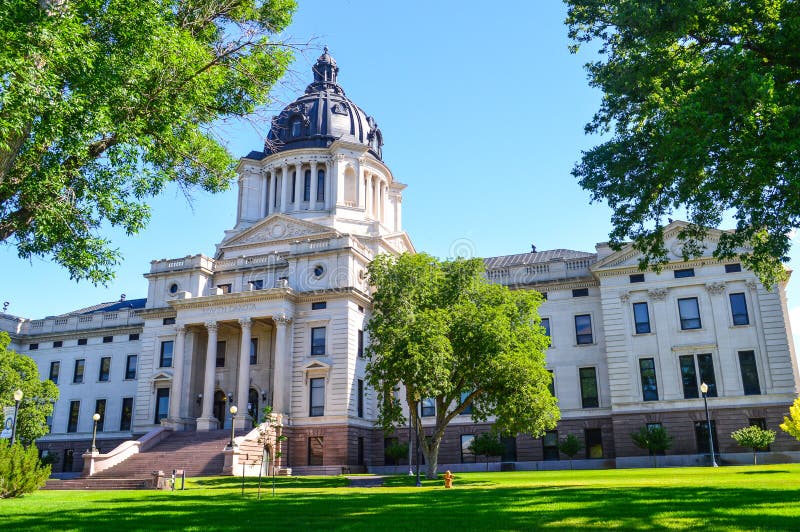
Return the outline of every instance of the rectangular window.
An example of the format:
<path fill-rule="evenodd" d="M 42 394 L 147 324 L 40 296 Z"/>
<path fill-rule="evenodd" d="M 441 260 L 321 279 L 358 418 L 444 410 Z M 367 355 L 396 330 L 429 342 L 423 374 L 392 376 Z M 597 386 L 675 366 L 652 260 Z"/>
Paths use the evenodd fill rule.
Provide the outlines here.
<path fill-rule="evenodd" d="M 175 323 L 175 317 L 166 317 L 168 318 L 163 318 L 162 323 L 162 325 L 174 325 Z"/>
<path fill-rule="evenodd" d="M 658 401 L 658 390 L 657 383 L 654 360 L 653 358 L 639 358 L 640 373 L 642 386 L 643 401 Z"/>
<path fill-rule="evenodd" d="M 364 417 L 364 382 L 362 379 L 358 379 L 357 384 L 357 415 L 360 419 Z"/>
<path fill-rule="evenodd" d="M 324 170 L 318 170 L 317 177 L 317 194 L 316 201 L 320 202 L 324 201 L 325 197 L 325 175 Z"/>
<path fill-rule="evenodd" d="M 111 363 L 111 357 L 102 357 L 100 361 L 100 368 L 99 373 L 98 380 L 102 382 L 106 382 L 109 380 Z"/>
<path fill-rule="evenodd" d="M 136 378 L 136 372 L 137 366 L 138 356 L 134 354 L 127 356 L 126 364 L 125 377 L 126 380 L 131 380 Z"/>
<path fill-rule="evenodd" d="M 602 431 L 598 428 L 594 428 L 592 429 L 585 429 L 584 433 L 586 453 L 586 458 L 591 459 L 599 459 L 604 457 L 602 441 Z"/>
<path fill-rule="evenodd" d="M 356 461 L 357 465 L 364 465 L 364 442 L 365 438 L 362 436 L 357 437 L 357 454 Z"/>
<path fill-rule="evenodd" d="M 226 353 L 226 341 L 218 341 L 217 343 L 216 358 L 215 365 L 217 368 L 221 368 L 225 367 Z"/>
<path fill-rule="evenodd" d="M 633 303 L 633 309 L 636 334 L 646 334 L 651 332 L 648 306 L 646 302 Z"/>
<path fill-rule="evenodd" d="M 306 170 L 304 174 L 304 182 L 303 201 L 310 201 L 311 191 L 311 170 Z"/>
<path fill-rule="evenodd" d="M 470 447 L 475 437 L 473 434 L 463 434 L 460 436 L 461 448 L 461 463 L 475 463 L 475 456 Z"/>
<path fill-rule="evenodd" d="M 629 277 L 630 283 L 640 283 L 645 282 L 645 279 L 644 274 L 631 274 Z"/>
<path fill-rule="evenodd" d="M 29 350 L 38 350 L 39 346 L 39 344 L 37 343 L 32 343 L 30 344 L 29 345 Z"/>
<path fill-rule="evenodd" d="M 357 355 L 360 359 L 364 357 L 364 331 L 359 328 L 357 335 Z"/>
<path fill-rule="evenodd" d="M 78 384 L 83 383 L 85 364 L 85 359 L 76 359 L 74 367 L 73 379 L 73 383 Z"/>
<path fill-rule="evenodd" d="M 70 448 L 64 450 L 62 470 L 64 472 L 72 472 L 74 463 L 74 449 Z"/>
<path fill-rule="evenodd" d="M 308 438 L 308 466 L 323 466 L 323 458 L 324 438 L 321 436 L 313 436 Z"/>
<path fill-rule="evenodd" d="M 324 416 L 325 391 L 325 378 L 312 378 L 310 381 L 310 416 Z"/>
<path fill-rule="evenodd" d="M 168 416 L 169 402 L 169 396 L 170 388 L 158 388 L 156 392 L 156 404 L 154 420 L 154 424 L 159 424 L 161 420 Z"/>
<path fill-rule="evenodd" d="M 697 449 L 699 454 L 710 454 L 709 445 L 708 421 L 696 421 L 694 424 Z M 717 434 L 715 421 L 711 420 L 711 429 L 713 437 L 714 453 L 719 454 L 719 441 Z"/>
<path fill-rule="evenodd" d="M 547 370 L 550 376 L 550 380 L 548 384 L 548 389 L 552 396 L 556 397 L 555 391 L 554 380 L 554 371 L 552 370 Z"/>
<path fill-rule="evenodd" d="M 541 325 L 544 329 L 545 330 L 545 334 L 549 337 L 551 337 L 550 320 L 549 318 L 542 318 L 541 321 Z"/>
<path fill-rule="evenodd" d="M 735 325 L 749 325 L 749 319 L 745 295 L 744 293 L 730 293 L 729 297 L 731 308 L 733 323 Z"/>
<path fill-rule="evenodd" d="M 123 398 L 122 405 L 120 424 L 120 431 L 127 431 L 131 429 L 133 398 L 131 397 Z"/>
<path fill-rule="evenodd" d="M 759 395 L 761 394 L 756 361 L 754 351 L 750 350 L 751 351 L 741 351 L 738 353 L 742 378 L 744 394 L 747 395 Z"/>
<path fill-rule="evenodd" d="M 592 408 L 599 407 L 599 402 L 597 384 L 596 371 L 595 367 L 579 368 L 582 405 L 583 408 Z"/>
<path fill-rule="evenodd" d="M 740 272 L 742 271 L 741 264 L 739 263 L 736 263 L 732 264 L 726 264 L 725 267 L 725 272 L 728 273 L 733 273 Z"/>
<path fill-rule="evenodd" d="M 314 310 L 319 310 L 326 309 L 327 305 L 325 301 L 320 301 L 316 302 L 312 302 L 311 309 Z"/>
<path fill-rule="evenodd" d="M 113 336 L 104 336 L 102 340 L 103 343 L 112 343 L 113 341 Z"/>
<path fill-rule="evenodd" d="M 95 412 L 101 416 L 97 422 L 97 431 L 101 433 L 104 429 L 104 424 L 106 404 L 105 398 L 96 400 Z"/>
<path fill-rule="evenodd" d="M 80 401 L 76 400 L 70 402 L 70 405 L 68 421 L 67 432 L 77 432 L 79 415 L 80 405 Z"/>
<path fill-rule="evenodd" d="M 221 292 L 219 293 L 223 294 L 227 294 L 231 293 L 232 285 L 230 284 L 221 284 L 216 286 Z"/>
<path fill-rule="evenodd" d="M 87 339 L 85 338 L 79 338 L 77 341 L 77 345 L 82 346 L 88 345 L 87 344 Z"/>
<path fill-rule="evenodd" d="M 693 268 L 689 268 L 685 269 L 682 269 L 674 270 L 674 278 L 685 278 L 694 277 L 695 273 Z"/>
<path fill-rule="evenodd" d="M 461 413 L 461 415 L 470 415 L 472 414 L 473 406 L 471 402 Z M 469 396 L 471 392 L 467 391 L 468 392 L 462 392 L 460 395 L 460 400 L 462 404 Z"/>
<path fill-rule="evenodd" d="M 129 334 L 129 341 L 138 341 L 139 339 L 139 334 L 137 333 L 131 333 L 133 334 Z"/>
<path fill-rule="evenodd" d="M 684 355 L 679 357 L 680 368 L 683 386 L 684 399 L 686 399 L 699 397 L 699 390 L 697 380 L 694 356 L 690 355 Z"/>
<path fill-rule="evenodd" d="M 701 329 L 701 321 L 699 311 L 698 299 L 695 297 L 678 299 L 678 303 L 681 327 L 682 330 Z"/>
<path fill-rule="evenodd" d="M 171 367 L 172 363 L 174 343 L 173 341 L 162 341 L 160 347 L 160 356 L 159 367 Z"/>
<path fill-rule="evenodd" d="M 699 354 L 696 355 L 700 381 L 706 383 L 708 387 L 707 397 L 717 397 L 716 383 L 713 362 L 712 354 Z"/>
<path fill-rule="evenodd" d="M 325 344 L 326 336 L 326 327 L 315 327 L 311 329 L 311 355 L 324 355 L 326 346 Z"/>
<path fill-rule="evenodd" d="M 543 454 L 543 460 L 548 461 L 554 461 L 559 460 L 558 437 L 558 431 L 546 431 L 542 438 Z"/>
<path fill-rule="evenodd" d="M 434 417 L 436 408 L 435 405 L 435 398 L 423 398 L 421 404 L 421 417 Z"/>
<path fill-rule="evenodd" d="M 579 289 L 573 289 L 572 292 L 572 297 L 586 297 L 589 295 L 588 292 L 588 288 L 583 288 Z"/>
<path fill-rule="evenodd" d="M 264 281 L 259 279 L 260 280 L 253 280 L 247 282 L 251 285 L 251 290 L 262 290 Z"/>
<path fill-rule="evenodd" d="M 250 365 L 254 365 L 258 363 L 258 338 L 251 338 L 250 345 L 250 351 L 249 355 L 250 359 Z"/>
<path fill-rule="evenodd" d="M 680 366 L 684 395 L 686 399 L 699 397 L 700 383 L 705 382 L 708 386 L 708 397 L 717 397 L 715 378 L 713 366 L 713 360 L 711 354 L 699 354 L 697 355 L 684 355 L 679 357 Z"/>
<path fill-rule="evenodd" d="M 578 345 L 584 345 L 593 343 L 591 316 L 587 314 L 585 315 L 576 315 L 575 318 L 576 341 Z"/>
<path fill-rule="evenodd" d="M 60 371 L 60 361 L 52 361 L 50 364 L 49 380 L 51 380 L 54 384 L 58 384 L 58 380 Z"/>
<path fill-rule="evenodd" d="M 61 348 L 63 345 L 63 341 L 54 341 L 53 344 L 53 348 Z"/>

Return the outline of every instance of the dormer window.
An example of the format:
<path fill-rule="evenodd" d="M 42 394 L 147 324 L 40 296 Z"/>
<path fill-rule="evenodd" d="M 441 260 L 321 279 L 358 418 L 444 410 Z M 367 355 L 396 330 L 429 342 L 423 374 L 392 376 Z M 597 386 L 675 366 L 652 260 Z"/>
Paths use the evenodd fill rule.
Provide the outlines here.
<path fill-rule="evenodd" d="M 302 132 L 302 121 L 300 117 L 296 117 L 291 120 L 290 125 L 290 137 L 297 137 L 301 136 Z"/>

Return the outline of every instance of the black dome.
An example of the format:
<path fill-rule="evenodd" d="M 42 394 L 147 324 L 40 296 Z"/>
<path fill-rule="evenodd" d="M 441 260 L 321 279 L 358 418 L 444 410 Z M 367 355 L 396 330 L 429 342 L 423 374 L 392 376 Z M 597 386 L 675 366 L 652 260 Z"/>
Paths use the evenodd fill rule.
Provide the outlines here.
<path fill-rule="evenodd" d="M 265 151 L 267 155 L 300 148 L 327 148 L 334 140 L 342 140 L 361 144 L 368 147 L 370 152 L 378 159 L 382 159 L 382 135 L 374 119 L 368 115 L 347 97 L 337 81 L 338 66 L 326 48 L 312 69 L 314 80 L 306 89 L 305 94 L 286 107 L 280 114 L 273 119 L 271 128 L 265 143 Z"/>

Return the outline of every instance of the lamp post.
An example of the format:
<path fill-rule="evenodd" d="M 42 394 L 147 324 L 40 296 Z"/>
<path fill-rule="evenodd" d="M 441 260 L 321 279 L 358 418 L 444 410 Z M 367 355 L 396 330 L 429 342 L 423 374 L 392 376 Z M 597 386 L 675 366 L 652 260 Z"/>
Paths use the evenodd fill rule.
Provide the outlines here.
<path fill-rule="evenodd" d="M 14 420 L 12 427 L 11 444 L 13 446 L 15 442 L 17 421 L 18 414 L 19 408 L 20 403 L 23 397 L 23 392 L 21 389 L 17 389 L 13 394 L 13 397 L 15 401 Z"/>
<path fill-rule="evenodd" d="M 93 432 L 91 448 L 92 454 L 97 452 L 96 444 L 96 440 L 97 424 L 101 417 L 99 413 L 95 413 L 92 418 L 94 422 L 93 428 Z"/>
<path fill-rule="evenodd" d="M 232 450 L 234 446 L 234 427 L 233 418 L 236 414 L 238 410 L 236 405 L 232 405 L 229 410 L 229 411 L 231 415 L 231 435 L 229 445 Z"/>
<path fill-rule="evenodd" d="M 700 388 L 703 396 L 705 408 L 706 417 L 707 421 L 707 427 L 709 440 L 709 444 L 711 456 L 712 467 L 718 467 L 718 464 L 716 463 L 713 443 L 712 427 L 709 412 L 707 400 L 708 385 L 704 382 L 702 382 Z"/>
<path fill-rule="evenodd" d="M 415 422 L 415 427 L 416 443 L 415 447 L 416 461 L 416 487 L 421 487 L 422 485 L 420 479 L 420 445 L 419 424 Z M 417 414 L 417 418 L 419 418 L 419 396 L 415 406 L 415 413 Z"/>

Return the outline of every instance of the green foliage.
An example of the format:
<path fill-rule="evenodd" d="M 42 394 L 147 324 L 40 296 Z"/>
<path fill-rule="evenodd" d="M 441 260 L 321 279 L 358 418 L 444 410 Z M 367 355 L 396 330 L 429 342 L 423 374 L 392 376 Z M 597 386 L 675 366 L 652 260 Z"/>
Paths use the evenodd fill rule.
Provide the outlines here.
<path fill-rule="evenodd" d="M 407 443 L 401 443 L 396 441 L 391 444 L 385 448 L 385 455 L 393 459 L 396 463 L 408 456 L 409 446 Z"/>
<path fill-rule="evenodd" d="M 558 445 L 559 451 L 565 455 L 571 460 L 583 449 L 583 444 L 579 438 L 573 434 L 568 434 L 565 438 L 561 439 Z"/>
<path fill-rule="evenodd" d="M 647 450 L 653 455 L 655 464 L 657 467 L 657 454 L 668 450 L 672 445 L 673 439 L 662 426 L 649 428 L 643 425 L 638 432 L 631 434 L 631 438 L 636 446 L 642 449 Z"/>
<path fill-rule="evenodd" d="M 756 426 L 748 426 L 735 431 L 730 435 L 740 446 L 753 449 L 754 466 L 757 462 L 756 453 L 758 449 L 763 449 L 774 443 L 776 432 L 772 430 L 766 430 Z"/>
<path fill-rule="evenodd" d="M 39 460 L 37 448 L 33 445 L 26 447 L 17 442 L 12 446 L 8 440 L 0 440 L 0 498 L 14 498 L 35 491 L 44 485 L 51 472 L 50 465 L 42 465 Z"/>
<path fill-rule="evenodd" d="M 784 422 L 779 426 L 783 431 L 800 440 L 800 397 L 798 397 L 790 408 L 789 417 L 784 416 Z"/>
<path fill-rule="evenodd" d="M 661 231 L 667 217 L 684 208 L 691 225 L 680 232 L 686 243 L 684 257 L 699 255 L 706 227 L 717 227 L 729 213 L 736 219 L 736 231 L 723 233 L 713 255 L 719 258 L 740 257 L 768 286 L 787 277 L 782 265 L 790 247 L 789 235 L 800 223 L 800 93 L 797 43 L 800 39 L 800 3 L 790 0 L 635 1 L 597 0 L 565 0 L 568 6 L 567 22 L 575 50 L 584 43 L 599 43 L 599 59 L 586 64 L 591 85 L 603 92 L 602 104 L 585 131 L 606 135 L 607 141 L 583 153 L 573 172 L 595 201 L 606 201 L 613 210 L 611 241 L 616 248 L 629 238 L 644 255 L 642 264 L 661 265 L 668 259 Z"/>
<path fill-rule="evenodd" d="M 6 332 L 0 332 L 0 407 L 14 406 L 13 392 L 18 389 L 23 390 L 23 398 L 20 405 L 17 417 L 17 435 L 21 441 L 29 443 L 48 433 L 46 418 L 53 413 L 53 403 L 58 399 L 59 393 L 57 386 L 49 380 L 41 381 L 35 361 L 29 357 L 17 353 L 8 349 L 10 338 Z M 0 417 L 3 412 L 0 408 Z"/>
<path fill-rule="evenodd" d="M 480 259 L 440 261 L 426 254 L 395 256 L 379 255 L 369 266 L 370 283 L 374 286 L 373 315 L 367 326 L 369 334 L 367 377 L 370 385 L 381 393 L 378 423 L 388 433 L 394 426 L 407 424 L 393 391 L 401 385 L 405 388 L 405 401 L 410 407 L 412 422 L 422 433 L 423 428 L 417 412 L 422 398 L 433 398 L 436 406 L 435 426 L 430 439 L 424 437 L 421 442 L 429 476 L 435 476 L 439 443 L 449 422 L 472 404 L 472 420 L 483 421 L 493 415 L 497 432 L 541 434 L 554 426 L 559 417 L 556 401 L 547 390 L 551 377 L 544 367 L 544 353 L 550 342 L 541 327 L 537 309 L 542 297 L 533 291 L 512 291 L 505 287 L 488 283 L 483 276 L 483 263 Z"/>
<path fill-rule="evenodd" d="M 65 0 L 55 1 L 4 0 L 0 8 L 0 242 L 15 243 L 20 257 L 48 256 L 66 268 L 72 278 L 104 283 L 111 279 L 121 256 L 99 233 L 102 227 L 117 226 L 132 235 L 142 230 L 151 214 L 145 201 L 173 181 L 186 193 L 195 187 L 212 193 L 226 189 L 234 175 L 234 160 L 215 133 L 212 125 L 226 119 L 244 117 L 269 101 L 269 89 L 283 75 L 292 57 L 292 46 L 276 38 L 289 23 L 296 6 L 294 0 Z"/>
<path fill-rule="evenodd" d="M 504 451 L 504 446 L 495 433 L 488 432 L 477 435 L 470 443 L 469 448 L 475 456 L 482 456 L 485 458 L 487 471 L 488 471 L 488 466 L 489 458 L 493 456 L 501 456 Z"/>

